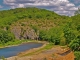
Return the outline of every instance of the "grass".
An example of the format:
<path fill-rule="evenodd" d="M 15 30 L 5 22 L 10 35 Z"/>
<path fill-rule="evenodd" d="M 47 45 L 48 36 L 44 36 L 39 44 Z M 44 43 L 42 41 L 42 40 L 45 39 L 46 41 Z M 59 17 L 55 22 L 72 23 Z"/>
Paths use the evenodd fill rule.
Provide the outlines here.
<path fill-rule="evenodd" d="M 10 41 L 6 43 L 2 44 L 0 44 L 0 48 L 6 48 L 4 47 L 15 46 L 23 43 L 32 42 L 36 42 L 32 40 L 13 40 L 15 41 Z"/>
<path fill-rule="evenodd" d="M 0 60 L 8 60 L 3 56 L 2 57 L 1 55 Z"/>
<path fill-rule="evenodd" d="M 43 51 L 48 50 L 52 48 L 54 44 L 52 43 L 50 43 L 48 44 L 42 48 L 41 48 L 38 50 L 33 52 L 27 53 L 29 54 L 22 55 L 22 57 L 26 56 L 30 56 L 36 54 L 37 52 L 37 54 Z"/>

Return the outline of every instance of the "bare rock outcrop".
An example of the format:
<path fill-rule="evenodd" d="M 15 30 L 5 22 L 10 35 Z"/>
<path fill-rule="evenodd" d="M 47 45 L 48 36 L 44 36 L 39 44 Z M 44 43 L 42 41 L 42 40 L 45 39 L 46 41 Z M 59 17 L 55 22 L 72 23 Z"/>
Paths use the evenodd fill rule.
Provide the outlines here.
<path fill-rule="evenodd" d="M 15 26 L 11 28 L 11 32 L 14 34 L 16 39 L 27 39 L 38 40 L 39 37 L 38 36 L 37 32 L 35 32 L 32 28 L 28 27 L 25 27 Z"/>

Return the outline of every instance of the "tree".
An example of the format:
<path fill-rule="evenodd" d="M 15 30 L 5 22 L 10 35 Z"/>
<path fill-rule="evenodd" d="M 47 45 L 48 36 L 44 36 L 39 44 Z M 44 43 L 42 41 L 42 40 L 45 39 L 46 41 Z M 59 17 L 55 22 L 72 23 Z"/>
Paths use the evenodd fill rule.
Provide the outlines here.
<path fill-rule="evenodd" d="M 77 31 L 80 31 L 80 25 L 77 26 Z"/>
<path fill-rule="evenodd" d="M 40 40 L 46 40 L 46 31 L 42 30 L 40 30 L 39 37 Z"/>
<path fill-rule="evenodd" d="M 70 42 L 69 47 L 74 51 L 78 51 L 80 46 L 79 41 L 78 40 L 74 40 Z"/>
<path fill-rule="evenodd" d="M 0 42 L 5 43 L 9 41 L 12 41 L 14 39 L 14 35 L 10 32 L 2 30 L 0 30 Z"/>
<path fill-rule="evenodd" d="M 50 28 L 52 29 L 48 30 L 47 35 L 48 41 L 52 42 L 56 45 L 59 45 L 60 44 L 61 36 L 62 38 L 61 34 L 62 36 L 62 32 L 61 28 L 54 27 L 56 28 Z"/>
<path fill-rule="evenodd" d="M 66 40 L 66 42 L 67 46 L 71 41 L 72 39 L 73 41 L 76 37 L 72 29 L 71 28 L 71 27 L 69 23 L 68 23 L 63 27 L 64 35 L 64 36 Z"/>

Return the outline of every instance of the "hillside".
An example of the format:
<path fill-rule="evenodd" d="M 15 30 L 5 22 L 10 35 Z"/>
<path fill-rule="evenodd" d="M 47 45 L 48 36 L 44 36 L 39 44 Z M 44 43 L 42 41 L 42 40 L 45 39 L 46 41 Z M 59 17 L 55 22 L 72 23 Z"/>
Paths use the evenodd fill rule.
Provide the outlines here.
<path fill-rule="evenodd" d="M 0 22 L 1 24 L 0 25 L 1 29 L 7 30 L 10 29 L 10 25 L 14 30 L 14 27 L 17 28 L 17 27 L 20 29 L 16 31 L 18 32 L 20 30 L 21 31 L 21 26 L 24 26 L 24 24 L 27 28 L 37 30 L 39 29 L 37 28 L 41 29 L 45 30 L 45 29 L 49 30 L 50 28 L 55 27 L 61 25 L 63 25 L 63 23 L 69 22 L 67 21 L 69 17 L 63 16 L 61 16 L 51 11 L 45 10 L 45 9 L 31 8 L 16 8 L 18 9 L 13 9 L 4 11 L 0 11 Z M 17 33 L 20 35 L 21 34 L 23 33 L 21 32 Z M 16 24 L 15 21 L 16 22 L 18 23 L 16 27 Z M 34 33 L 33 31 L 33 35 L 36 35 Z M 16 37 L 19 38 L 19 37 L 20 36 Z M 11 26 L 14 25 L 15 25 L 15 26 Z"/>
<path fill-rule="evenodd" d="M 44 9 L 32 8 L 15 8 L 17 9 L 12 9 L 8 10 L 0 11 L 0 24 L 1 22 L 0 26 L 11 25 L 11 23 L 18 21 L 16 20 L 25 19 L 23 18 L 31 19 L 35 20 L 35 19 L 48 20 L 62 20 L 62 19 L 67 17 L 65 16 L 61 16 L 55 13 Z"/>
<path fill-rule="evenodd" d="M 17 39 L 20 40 L 25 40 L 23 39 L 28 40 L 26 39 L 31 40 L 37 40 L 46 41 L 54 43 L 54 45 L 60 45 L 65 46 L 65 45 L 69 46 L 72 50 L 76 51 L 80 51 L 80 21 L 79 23 L 80 19 L 80 14 L 70 17 L 66 16 L 62 16 L 55 13 L 56 12 L 46 10 L 44 9 L 39 9 L 34 7 L 32 8 L 20 8 L 12 9 L 8 10 L 0 11 L 0 46 L 1 44 L 3 45 L 8 42 L 12 41 L 12 42 Z"/>

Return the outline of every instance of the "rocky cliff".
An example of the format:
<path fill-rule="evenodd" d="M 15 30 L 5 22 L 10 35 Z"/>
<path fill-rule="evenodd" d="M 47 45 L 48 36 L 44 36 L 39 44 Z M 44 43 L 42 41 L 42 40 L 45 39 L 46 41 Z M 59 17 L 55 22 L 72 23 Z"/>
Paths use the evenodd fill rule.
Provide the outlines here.
<path fill-rule="evenodd" d="M 50 21 L 46 20 L 42 21 L 38 20 L 29 20 L 23 19 L 25 20 L 21 20 L 16 22 L 12 24 L 10 28 L 11 32 L 15 35 L 16 39 L 27 39 L 38 40 L 39 38 L 39 30 L 48 30 L 53 27 L 55 27 L 55 26 L 54 22 L 49 20 Z"/>

